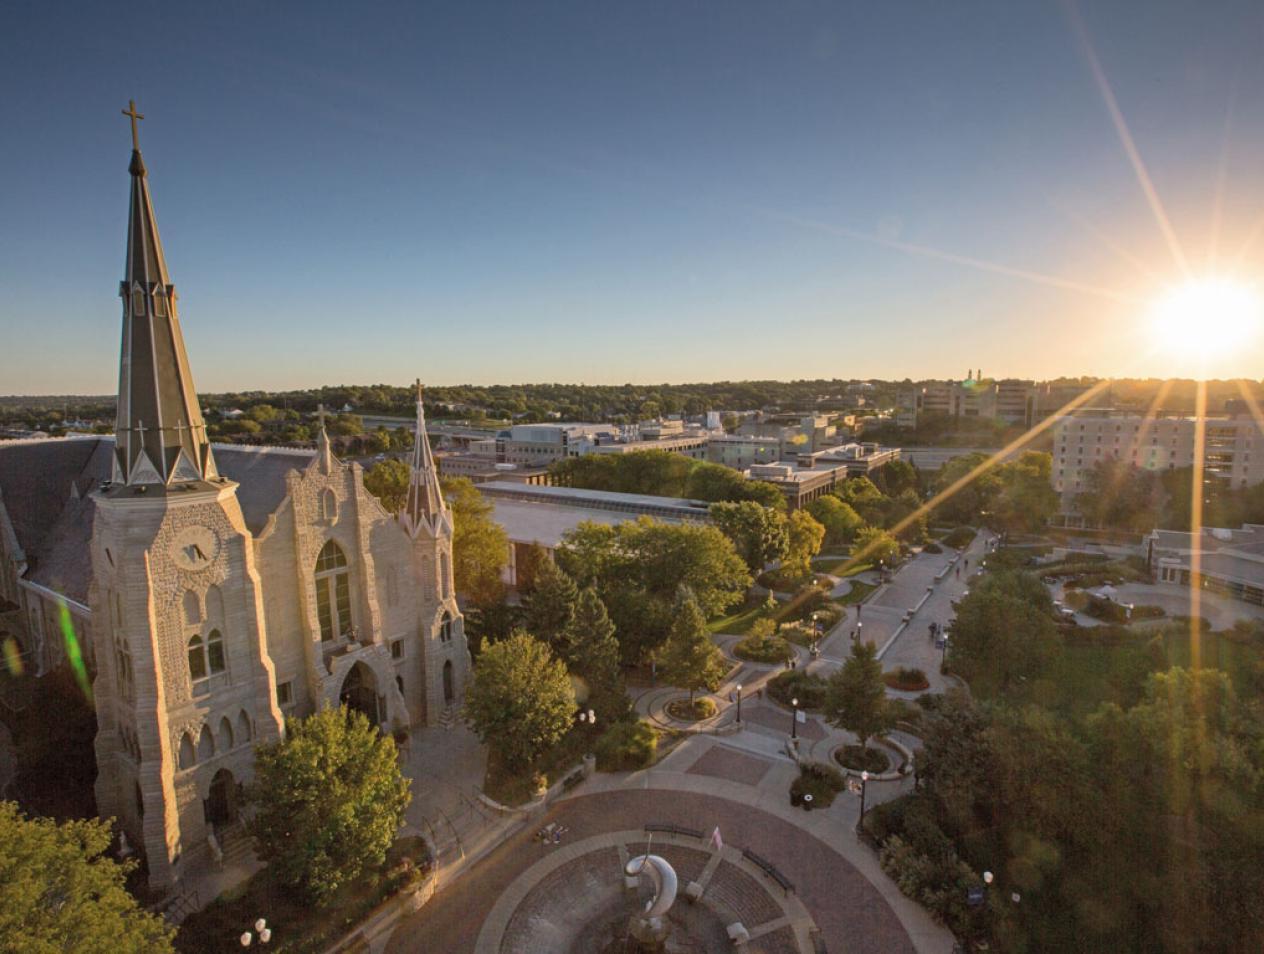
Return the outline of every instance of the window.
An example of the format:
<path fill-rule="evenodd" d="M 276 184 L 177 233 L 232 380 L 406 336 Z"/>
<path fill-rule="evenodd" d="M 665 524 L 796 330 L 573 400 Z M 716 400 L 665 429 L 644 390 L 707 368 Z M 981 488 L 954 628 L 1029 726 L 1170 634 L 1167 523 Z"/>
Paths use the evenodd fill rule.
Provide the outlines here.
<path fill-rule="evenodd" d="M 321 493 L 321 515 L 322 519 L 333 522 L 337 516 L 337 500 L 333 490 L 327 489 Z"/>
<path fill-rule="evenodd" d="M 446 642 L 450 640 L 452 636 L 452 617 L 446 610 L 442 618 L 440 632 L 440 638 L 442 642 Z"/>
<path fill-rule="evenodd" d="M 278 705 L 283 706 L 290 706 L 293 702 L 292 682 L 286 681 L 287 682 L 278 683 L 276 688 Z"/>
<path fill-rule="evenodd" d="M 196 682 L 207 677 L 206 661 L 203 642 L 200 636 L 196 635 L 188 641 L 188 658 L 191 681 Z"/>
<path fill-rule="evenodd" d="M 132 314 L 135 316 L 144 316 L 146 312 L 144 291 L 140 287 L 135 287 L 132 291 Z"/>
<path fill-rule="evenodd" d="M 404 651 L 403 640 L 393 640 L 390 649 L 392 659 L 398 660 L 404 658 Z"/>
<path fill-rule="evenodd" d="M 205 679 L 209 676 L 224 672 L 226 667 L 222 636 L 219 630 L 212 630 L 204 642 L 200 635 L 195 635 L 188 641 L 188 661 L 191 681 L 195 683 Z"/>
<path fill-rule="evenodd" d="M 160 286 L 155 290 L 154 297 L 154 313 L 156 317 L 167 317 L 167 299 L 165 290 Z"/>
<path fill-rule="evenodd" d="M 318 618 L 322 641 L 329 641 L 349 633 L 353 627 L 351 609 L 349 573 L 346 558 L 342 550 L 332 541 L 328 541 L 321 550 L 316 564 L 315 579 Z"/>
<path fill-rule="evenodd" d="M 212 675 L 224 672 L 226 667 L 222 636 L 218 630 L 212 630 L 208 637 L 207 644 L 207 654 L 209 665 L 209 670 Z"/>
<path fill-rule="evenodd" d="M 252 729 L 249 718 L 243 709 L 239 714 L 237 721 L 237 736 L 239 741 L 243 743 L 249 741 L 252 736 Z"/>

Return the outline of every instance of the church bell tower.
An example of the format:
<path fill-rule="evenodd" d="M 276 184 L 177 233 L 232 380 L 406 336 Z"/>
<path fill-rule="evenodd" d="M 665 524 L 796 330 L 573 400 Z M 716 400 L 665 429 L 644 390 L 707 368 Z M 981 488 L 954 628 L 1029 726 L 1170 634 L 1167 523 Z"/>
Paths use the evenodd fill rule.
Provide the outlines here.
<path fill-rule="evenodd" d="M 177 299 L 161 245 L 137 132 L 138 113 L 133 102 L 125 112 L 132 124 L 131 184 L 125 270 L 119 289 L 123 304 L 117 421 L 111 480 L 92 494 L 95 510 L 91 550 L 93 577 L 89 597 L 98 670 L 93 690 L 98 719 L 96 796 L 100 815 L 116 817 L 129 839 L 145 853 L 152 888 L 171 888 L 191 860 L 213 854 L 236 820 L 240 786 L 251 777 L 254 744 L 278 739 L 283 727 L 267 645 L 260 581 L 254 562 L 253 539 L 244 522 L 234 483 L 219 476 L 196 394 L 178 318 Z"/>

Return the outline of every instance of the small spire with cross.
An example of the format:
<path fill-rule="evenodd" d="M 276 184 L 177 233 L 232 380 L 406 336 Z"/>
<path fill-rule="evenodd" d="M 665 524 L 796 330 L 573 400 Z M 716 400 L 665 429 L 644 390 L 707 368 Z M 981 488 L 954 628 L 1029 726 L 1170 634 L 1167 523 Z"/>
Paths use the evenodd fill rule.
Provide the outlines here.
<path fill-rule="evenodd" d="M 137 112 L 134 100 L 129 100 L 129 108 L 121 111 L 123 115 L 130 117 L 133 146 L 133 151 L 139 151 L 138 130 L 138 121 L 144 119 L 144 115 Z"/>

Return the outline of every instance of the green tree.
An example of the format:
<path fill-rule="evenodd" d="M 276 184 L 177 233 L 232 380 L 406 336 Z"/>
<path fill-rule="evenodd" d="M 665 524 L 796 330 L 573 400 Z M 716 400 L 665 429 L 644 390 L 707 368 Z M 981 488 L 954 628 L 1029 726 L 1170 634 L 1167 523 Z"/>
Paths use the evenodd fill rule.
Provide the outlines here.
<path fill-rule="evenodd" d="M 834 547 L 849 545 L 864 524 L 856 510 L 833 494 L 818 498 L 807 505 L 806 510 L 825 528 L 825 542 L 827 546 Z"/>
<path fill-rule="evenodd" d="M 247 794 L 256 811 L 248 824 L 257 855 L 283 883 L 299 890 L 320 906 L 330 901 L 339 888 L 382 863 L 404 820 L 404 812 L 411 799 L 410 783 L 400 773 L 394 739 L 380 733 L 362 714 L 341 707 L 324 709 L 306 718 L 288 722 L 284 740 L 258 748 L 255 753 L 255 778 Z"/>
<path fill-rule="evenodd" d="M 878 473 L 884 492 L 889 496 L 894 497 L 906 490 L 910 490 L 916 493 L 920 488 L 920 476 L 915 466 L 906 460 L 895 460 L 878 469 Z"/>
<path fill-rule="evenodd" d="M 990 510 L 993 502 L 1003 489 L 1003 484 L 997 468 L 993 466 L 964 483 L 936 507 L 936 513 L 939 519 L 964 524 L 976 522 L 983 512 Z M 975 468 L 989 461 L 989 455 L 982 453 L 973 453 L 952 459 L 942 466 L 933 483 L 936 492 L 941 492 L 966 478 Z"/>
<path fill-rule="evenodd" d="M 546 644 L 519 629 L 506 639 L 486 647 L 481 654 L 466 698 L 465 715 L 480 738 L 496 752 L 508 768 L 516 771 L 526 769 L 562 738 L 571 726 L 575 707 L 574 691 L 564 663 L 557 659 Z"/>
<path fill-rule="evenodd" d="M 875 527 L 867 527 L 860 530 L 856 535 L 852 559 L 857 562 L 883 562 L 889 567 L 900 554 L 900 543 L 888 531 Z"/>
<path fill-rule="evenodd" d="M 740 601 L 751 581 L 747 569 L 728 539 L 716 527 L 693 524 L 666 524 L 643 517 L 614 526 L 585 522 L 565 536 L 556 551 L 557 562 L 581 587 L 594 586 L 615 625 L 624 661 L 639 662 L 666 639 L 671 624 L 672 608 L 677 588 L 683 583 L 691 589 L 704 615 L 715 615 Z"/>
<path fill-rule="evenodd" d="M 567 641 L 571 656 L 568 662 L 573 672 L 587 683 L 591 692 L 590 701 L 604 723 L 627 715 L 628 707 L 620 666 L 620 651 L 614 627 L 602 602 L 595 589 L 589 587 L 580 592 Z"/>
<path fill-rule="evenodd" d="M 881 526 L 885 523 L 889 500 L 868 477 L 860 476 L 848 479 L 838 486 L 834 493 L 844 502 L 850 505 L 859 515 L 866 524 Z"/>
<path fill-rule="evenodd" d="M 501 601 L 504 591 L 500 573 L 508 563 L 509 541 L 504 529 L 491 518 L 493 508 L 467 478 L 453 478 L 442 482 L 443 491 L 452 510 L 454 523 L 453 546 L 453 561 L 454 579 L 458 590 L 476 604 L 485 605 Z"/>
<path fill-rule="evenodd" d="M 788 542 L 786 514 L 752 501 L 712 503 L 709 509 L 713 524 L 727 536 L 752 573 L 758 573 L 769 563 L 783 558 Z"/>
<path fill-rule="evenodd" d="M 532 592 L 526 601 L 524 619 L 526 630 L 550 646 L 557 655 L 570 667 L 574 660 L 571 642 L 579 592 L 575 582 L 551 560 L 547 560 L 538 567 Z"/>
<path fill-rule="evenodd" d="M 659 661 L 663 676 L 673 685 L 689 691 L 691 703 L 697 690 L 716 691 L 727 669 L 723 655 L 712 640 L 706 626 L 706 620 L 693 594 L 685 587 L 680 588 L 674 610 L 675 617 L 670 635 L 662 650 Z"/>
<path fill-rule="evenodd" d="M 968 680 L 983 679 L 989 686 L 1004 692 L 1019 678 L 1033 678 L 1040 675 L 1060 650 L 1061 639 L 1047 606 L 1048 596 L 1046 591 L 1043 605 L 1015 594 L 1033 592 L 1034 585 L 1019 581 L 1025 575 L 997 570 L 959 602 L 949 644 L 949 660 Z"/>
<path fill-rule="evenodd" d="M 406 502 L 410 476 L 409 466 L 400 460 L 392 459 L 377 463 L 364 474 L 363 480 L 365 488 L 377 498 L 388 512 L 397 515 Z"/>
<path fill-rule="evenodd" d="M 543 565 L 552 562 L 552 558 L 544 547 L 537 543 L 533 543 L 520 549 L 515 567 L 515 586 L 522 598 L 528 598 L 534 589 L 536 577 Z"/>
<path fill-rule="evenodd" d="M 108 954 L 119 951 L 172 952 L 173 930 L 162 917 L 144 912 L 124 886 L 125 878 L 136 862 L 118 864 L 106 855 L 112 837 L 108 821 L 72 820 L 60 824 L 49 818 L 25 818 L 13 801 L 0 801 L 0 950 L 16 952 Z"/>
<path fill-rule="evenodd" d="M 787 531 L 788 541 L 782 565 L 783 575 L 793 581 L 805 581 L 812 576 L 811 560 L 818 554 L 826 532 L 824 527 L 805 510 L 797 510 L 790 515 L 787 521 Z"/>
<path fill-rule="evenodd" d="M 830 676 L 826 692 L 825 714 L 831 723 L 855 734 L 861 747 L 865 748 L 870 738 L 886 731 L 894 720 L 886 698 L 881 664 L 876 657 L 876 647 L 869 641 L 856 646 L 846 662 Z"/>
<path fill-rule="evenodd" d="M 1019 532 L 1035 532 L 1041 530 L 1060 507 L 1059 498 L 1052 484 L 1052 455 L 1028 450 L 1016 460 L 1007 464 L 1001 469 L 1002 491 L 993 506 L 994 522 L 1003 528 Z"/>

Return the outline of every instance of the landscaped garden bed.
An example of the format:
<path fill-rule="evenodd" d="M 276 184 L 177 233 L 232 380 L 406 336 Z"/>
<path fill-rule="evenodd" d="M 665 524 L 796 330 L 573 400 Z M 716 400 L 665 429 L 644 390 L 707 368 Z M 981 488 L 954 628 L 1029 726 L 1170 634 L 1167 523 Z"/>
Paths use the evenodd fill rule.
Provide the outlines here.
<path fill-rule="evenodd" d="M 799 699 L 798 708 L 808 710 L 818 710 L 824 706 L 827 683 L 822 677 L 799 670 L 788 670 L 777 675 L 766 685 L 771 698 L 785 706 L 790 706 L 793 698 Z"/>
<path fill-rule="evenodd" d="M 791 804 L 797 806 L 804 805 L 813 808 L 829 807 L 836 795 L 846 787 L 846 781 L 841 772 L 831 766 L 821 763 L 808 763 L 801 766 L 799 775 L 792 783 L 790 790 Z M 811 802 L 804 802 L 807 795 L 811 796 Z"/>
<path fill-rule="evenodd" d="M 880 748 L 869 746 L 863 748 L 857 745 L 848 745 L 835 750 L 834 755 L 835 760 L 845 768 L 855 771 L 867 771 L 872 774 L 880 774 L 891 770 L 891 760 L 888 754 Z"/>
<path fill-rule="evenodd" d="M 666 711 L 672 718 L 685 722 L 696 722 L 711 718 L 716 714 L 717 707 L 713 699 L 703 697 L 691 701 L 687 699 L 679 699 L 668 702 L 666 706 Z"/>
<path fill-rule="evenodd" d="M 929 688 L 929 682 L 925 672 L 920 669 L 914 668 L 899 667 L 894 670 L 883 674 L 883 680 L 888 687 L 902 691 L 921 691 Z"/>
<path fill-rule="evenodd" d="M 751 633 L 734 646 L 734 653 L 739 659 L 764 663 L 780 663 L 792 658 L 794 654 L 786 639 L 776 633 L 776 623 L 770 619 L 759 620 L 751 629 Z"/>

